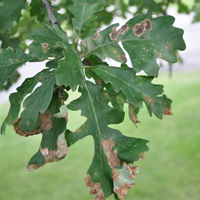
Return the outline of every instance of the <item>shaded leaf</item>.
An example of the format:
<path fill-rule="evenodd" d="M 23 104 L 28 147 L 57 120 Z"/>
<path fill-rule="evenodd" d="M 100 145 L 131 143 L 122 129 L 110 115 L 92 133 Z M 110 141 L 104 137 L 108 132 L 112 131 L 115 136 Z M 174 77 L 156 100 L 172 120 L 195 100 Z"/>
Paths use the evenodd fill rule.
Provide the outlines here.
<path fill-rule="evenodd" d="M 13 27 L 13 23 L 16 22 L 18 22 L 21 16 L 21 10 L 26 8 L 26 0 L 4 0 L 2 1 L 3 5 L 1 6 L 0 7 L 0 32 L 4 32 L 5 30 L 10 29 Z"/>
<path fill-rule="evenodd" d="M 68 105 L 68 108 L 72 110 L 81 110 L 81 114 L 89 119 L 75 132 L 73 133 L 68 130 L 66 133 L 66 139 L 69 146 L 73 145 L 77 141 L 89 135 L 93 136 L 94 142 L 95 154 L 91 165 L 87 173 L 86 180 L 86 186 L 91 187 L 90 194 L 97 194 L 96 199 L 103 199 L 109 196 L 113 193 L 113 186 L 114 182 L 112 174 L 115 168 L 121 168 L 124 162 L 131 163 L 140 159 L 142 153 L 148 150 L 146 144 L 148 141 L 140 139 L 123 136 L 119 131 L 108 127 L 109 124 L 114 124 L 122 122 L 124 117 L 124 113 L 117 110 L 108 106 L 108 101 L 105 97 L 105 91 L 100 87 L 90 82 L 86 81 L 85 87 L 79 90 L 82 94 L 82 96 Z"/>
<path fill-rule="evenodd" d="M 45 14 L 45 9 L 43 5 L 41 0 L 33 0 L 32 2 L 31 0 L 30 8 L 31 6 L 30 12 L 31 16 L 36 16 L 38 20 L 38 21 L 42 22 L 44 18 Z"/>

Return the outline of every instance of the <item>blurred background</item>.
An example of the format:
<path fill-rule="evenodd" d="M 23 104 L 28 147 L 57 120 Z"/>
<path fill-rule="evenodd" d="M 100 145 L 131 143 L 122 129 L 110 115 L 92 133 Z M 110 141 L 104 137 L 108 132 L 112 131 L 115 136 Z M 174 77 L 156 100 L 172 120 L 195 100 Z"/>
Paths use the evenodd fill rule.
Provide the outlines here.
<path fill-rule="evenodd" d="M 173 70 L 172 77 L 169 78 L 168 64 L 164 63 L 159 76 L 154 82 L 165 86 L 164 90 L 168 97 L 173 100 L 172 108 L 173 116 L 165 116 L 163 120 L 159 120 L 154 116 L 150 118 L 145 107 L 139 115 L 140 123 L 137 128 L 131 123 L 126 113 L 125 122 L 119 125 L 114 125 L 111 127 L 118 128 L 124 135 L 147 139 L 151 142 L 148 145 L 150 149 L 146 154 L 145 159 L 135 163 L 139 168 L 139 173 L 136 177 L 136 184 L 129 192 L 124 200 L 130 200 L 134 199 L 141 200 L 176 200 L 196 200 L 200 199 L 200 106 L 200 41 L 199 37 L 200 33 L 200 22 L 192 23 L 194 14 L 178 14 L 176 6 L 169 9 L 168 14 L 173 15 L 176 19 L 174 26 L 184 29 L 185 32 L 184 37 L 187 47 L 185 51 L 179 53 L 184 63 L 178 63 L 173 65 Z M 89 200 L 95 198 L 89 195 L 89 189 L 84 186 L 85 175 L 92 160 L 94 151 L 92 138 L 88 137 L 70 147 L 69 152 L 65 159 L 59 162 L 48 164 L 41 168 L 30 173 L 26 168 L 27 162 L 38 149 L 41 139 L 40 135 L 32 137 L 26 138 L 21 137 L 15 134 L 11 127 L 7 127 L 6 136 L 0 136 L 0 200 L 19 200 L 23 199 L 36 200 L 48 200 L 60 199 L 81 200 Z M 9 108 L 8 97 L 11 92 L 15 92 L 16 87 L 20 85 L 26 78 L 32 76 L 41 70 L 45 65 L 45 63 L 34 63 L 26 65 L 19 69 L 21 76 L 18 82 L 11 87 L 9 91 L 0 93 L 0 122 L 2 123 L 7 114 Z M 75 131 L 84 120 L 84 117 L 77 121 L 77 116 L 80 116 L 80 112 L 69 112 L 69 119 L 68 128 Z M 78 94 L 76 92 L 71 95 L 71 99 L 76 98 Z M 119 18 L 115 18 L 112 23 L 119 22 Z M 114 200 L 113 195 L 107 200 Z M 121 18 L 119 23 L 123 24 L 124 22 Z"/>

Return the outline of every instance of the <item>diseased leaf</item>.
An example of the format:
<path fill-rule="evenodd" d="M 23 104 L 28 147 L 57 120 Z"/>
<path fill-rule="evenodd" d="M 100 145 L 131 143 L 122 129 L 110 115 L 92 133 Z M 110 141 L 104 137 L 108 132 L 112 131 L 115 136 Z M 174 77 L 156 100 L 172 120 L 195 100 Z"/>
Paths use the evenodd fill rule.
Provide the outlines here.
<path fill-rule="evenodd" d="M 4 32 L 5 30 L 10 29 L 13 27 L 13 23 L 16 22 L 18 22 L 21 16 L 21 10 L 26 8 L 26 0 L 2 0 L 3 5 L 1 6 L 0 7 L 0 32 Z"/>
<path fill-rule="evenodd" d="M 49 162 L 59 161 L 60 160 L 64 158 L 68 153 L 68 148 L 67 143 L 65 139 L 65 134 L 66 126 L 67 122 L 65 118 L 57 118 L 53 116 L 60 111 L 59 110 L 59 109 L 61 105 L 61 101 L 57 98 L 57 94 L 55 94 L 46 112 L 50 114 L 48 122 L 41 130 L 42 134 L 42 139 L 40 147 L 37 153 L 33 156 L 29 162 L 27 167 L 29 171 L 32 171 L 41 167 L 45 164 Z"/>
<path fill-rule="evenodd" d="M 7 116 L 2 125 L 1 130 L 1 134 L 5 133 L 6 124 L 11 125 L 18 117 L 21 105 L 21 104 L 23 100 L 26 96 L 27 95 L 32 92 L 32 91 L 36 85 L 39 81 L 38 77 L 39 77 L 42 72 L 41 72 L 35 76 L 36 77 L 26 79 L 21 86 L 17 88 L 17 92 L 16 93 L 12 93 L 9 98 L 10 103 L 10 107 L 9 112 Z"/>
<path fill-rule="evenodd" d="M 167 99 L 166 96 L 159 97 L 162 95 L 163 91 L 163 86 L 161 85 L 155 85 L 150 82 L 153 80 L 153 77 L 143 76 L 137 76 L 135 75 L 135 71 L 132 69 L 123 70 L 120 68 L 115 67 L 99 66 L 92 66 L 93 71 L 100 77 L 104 80 L 105 83 L 111 83 L 113 87 L 116 92 L 122 91 L 125 96 L 126 96 L 127 102 L 132 104 L 133 106 L 137 108 L 141 108 L 144 101 L 146 105 L 151 116 L 153 112 L 158 118 L 162 118 L 165 107 L 168 107 L 170 110 L 171 104 L 171 100 Z"/>
<path fill-rule="evenodd" d="M 96 199 L 104 199 L 112 194 L 114 189 L 113 186 L 114 182 L 113 175 L 112 175 L 116 168 L 122 168 L 125 161 L 128 166 L 132 166 L 128 163 L 131 163 L 140 159 L 143 152 L 147 151 L 149 147 L 145 146 L 148 141 L 140 139 L 123 136 L 119 131 L 108 127 L 109 124 L 113 124 L 120 123 L 124 117 L 124 113 L 117 110 L 108 106 L 108 101 L 105 97 L 106 92 L 100 87 L 90 82 L 86 81 L 85 87 L 83 89 L 79 88 L 79 90 L 82 94 L 82 96 L 68 105 L 68 108 L 72 110 L 81 110 L 81 114 L 89 119 L 75 132 L 73 133 L 68 130 L 66 133 L 66 139 L 69 147 L 79 140 L 89 135 L 93 136 L 94 142 L 95 154 L 91 165 L 87 173 L 86 180 L 86 186 L 91 187 L 90 194 L 97 194 Z"/>
<path fill-rule="evenodd" d="M 23 104 L 24 109 L 21 115 L 20 126 L 21 124 L 20 130 L 23 132 L 30 132 L 36 129 L 40 123 L 42 121 L 38 119 L 38 117 L 39 113 L 43 114 L 46 110 L 48 108 L 49 104 L 51 101 L 53 93 L 53 87 L 56 82 L 55 77 L 55 71 L 43 70 L 43 74 L 42 72 L 38 77 L 38 82 L 42 83 L 41 84 L 40 86 L 36 88 L 34 92 L 29 96 L 26 98 Z"/>
<path fill-rule="evenodd" d="M 6 48 L 8 49 L 2 49 L 2 51 L 0 51 L 0 87 L 4 84 L 6 80 L 12 76 L 18 67 L 26 63 L 27 62 L 32 60 L 32 57 L 24 53 L 19 49 L 18 48 L 15 54 L 10 48 Z"/>
<path fill-rule="evenodd" d="M 183 38 L 183 30 L 176 28 L 172 26 L 174 22 L 174 17 L 170 16 L 164 16 L 153 18 L 148 15 L 137 15 L 129 21 L 119 29 L 117 31 L 118 24 L 113 25 L 107 28 L 99 33 L 95 33 L 93 29 L 84 40 L 82 47 L 83 49 L 83 57 L 87 57 L 94 54 L 103 59 L 108 56 L 115 60 L 119 62 L 126 62 L 126 59 L 122 50 L 117 43 L 121 42 L 125 50 L 128 52 L 132 65 L 136 72 L 145 71 L 147 75 L 154 76 L 158 76 L 159 67 L 157 63 L 157 59 L 159 58 L 172 63 L 178 61 L 174 52 L 176 49 L 183 50 L 185 49 L 185 44 Z"/>
<path fill-rule="evenodd" d="M 105 0 L 85 0 L 81 1 L 79 0 L 75 0 L 73 1 L 74 5 L 70 5 L 68 6 L 70 11 L 74 16 L 73 20 L 72 18 L 73 26 L 78 35 L 82 34 L 87 28 L 88 23 L 89 23 L 97 18 L 94 15 L 94 13 L 103 10 L 103 6 L 105 2 Z"/>
<path fill-rule="evenodd" d="M 63 57 L 62 52 L 63 49 L 67 49 L 72 48 L 71 45 L 68 44 L 69 40 L 65 32 L 56 27 L 53 28 L 47 25 L 43 28 L 33 30 L 29 35 L 29 37 L 35 41 L 30 45 L 29 49 L 31 57 L 37 57 L 39 61 L 42 61 L 48 59 L 49 57 L 53 57 L 58 60 L 62 58 Z"/>
<path fill-rule="evenodd" d="M 118 43 L 120 41 L 112 41 L 109 36 L 109 35 L 113 30 L 117 30 L 116 29 L 119 24 L 116 24 L 112 25 L 107 28 L 99 33 L 94 29 L 93 29 L 88 33 L 87 37 L 83 40 L 82 39 L 83 57 L 85 57 L 86 58 L 91 55 L 95 55 L 99 57 L 100 59 L 104 60 L 106 57 L 107 56 L 121 63 L 123 63 L 127 61 L 125 54 L 122 49 Z"/>

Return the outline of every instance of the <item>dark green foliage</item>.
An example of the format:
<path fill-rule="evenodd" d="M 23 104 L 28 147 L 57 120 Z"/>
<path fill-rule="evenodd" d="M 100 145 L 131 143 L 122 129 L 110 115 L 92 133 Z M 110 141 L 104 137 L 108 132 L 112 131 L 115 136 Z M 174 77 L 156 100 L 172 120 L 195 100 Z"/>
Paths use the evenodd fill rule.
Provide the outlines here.
<path fill-rule="evenodd" d="M 144 154 L 148 149 L 147 145 L 148 141 L 144 139 L 129 137 L 119 131 L 110 127 L 109 125 L 122 123 L 124 119 L 124 105 L 128 104 L 130 121 L 135 124 L 139 123 L 139 111 L 145 104 L 150 116 L 154 115 L 160 119 L 165 115 L 171 115 L 171 101 L 164 93 L 164 86 L 151 83 L 159 74 L 159 66 L 157 62 L 158 57 L 171 63 L 177 62 L 176 51 L 185 49 L 185 44 L 183 38 L 183 30 L 172 26 L 175 18 L 166 15 L 166 7 L 153 1 L 128 1 L 84 0 L 62 1 L 50 9 L 48 5 L 49 1 L 32 1 L 29 5 L 26 1 L 20 0 L 13 1 L 9 0 L 0 2 L 0 40 L 2 41 L 0 55 L 0 82 L 1 90 L 7 89 L 18 79 L 19 75 L 16 70 L 27 62 L 37 62 L 46 61 L 46 68 L 31 78 L 27 79 L 17 88 L 17 92 L 10 94 L 10 110 L 1 127 L 1 134 L 5 133 L 6 125 L 12 125 L 17 134 L 26 137 L 42 133 L 42 140 L 38 151 L 30 160 L 27 167 L 30 172 L 49 162 L 57 161 L 65 157 L 68 153 L 68 148 L 87 136 L 92 136 L 94 143 L 94 157 L 86 175 L 85 184 L 90 187 L 90 194 L 96 194 L 95 199 L 104 199 L 113 194 L 116 199 L 123 199 L 129 190 L 135 183 L 135 179 L 138 169 L 133 163 L 144 158 Z M 148 14 L 137 15 L 129 20 L 121 27 L 117 24 L 110 25 L 101 31 L 95 30 L 103 24 L 108 24 L 120 10 L 123 18 L 128 11 L 129 4 L 134 5 L 138 8 L 135 14 L 141 12 L 147 8 Z M 68 109 L 74 111 L 81 110 L 81 115 L 86 117 L 86 121 L 74 132 L 67 129 L 68 115 Z M 74 92 L 77 88 L 80 93 L 79 97 L 66 105 L 69 89 Z M 107 57 L 121 63 L 121 67 L 110 66 L 106 61 Z M 52 14 L 57 20 L 53 27 L 47 18 Z M 188 12 L 185 6 L 179 2 L 179 12 Z M 153 18 L 149 12 L 161 13 L 165 15 Z M 25 44 L 25 40 L 29 38 L 33 41 L 30 45 Z M 30 28 L 25 26 L 25 21 L 31 22 Z M 126 64 L 129 56 L 132 66 Z M 111 5 L 115 5 L 113 10 L 106 9 Z M 144 71 L 143 77 L 137 74 Z M 69 35 L 65 32 L 70 30 Z M 9 10 L 13 9 L 11 14 Z"/>

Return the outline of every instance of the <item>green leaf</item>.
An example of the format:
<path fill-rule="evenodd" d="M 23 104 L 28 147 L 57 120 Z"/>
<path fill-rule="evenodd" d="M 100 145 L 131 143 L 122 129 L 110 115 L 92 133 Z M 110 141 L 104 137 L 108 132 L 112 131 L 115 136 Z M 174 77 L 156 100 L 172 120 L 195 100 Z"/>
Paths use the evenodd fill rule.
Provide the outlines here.
<path fill-rule="evenodd" d="M 45 14 L 45 9 L 43 5 L 41 0 L 33 0 L 32 2 L 31 0 L 30 8 L 31 6 L 30 12 L 31 16 L 36 16 L 38 20 L 38 21 L 42 22 L 44 18 Z"/>
<path fill-rule="evenodd" d="M 105 0 L 85 0 L 81 1 L 79 0 L 75 0 L 73 1 L 74 5 L 70 5 L 68 6 L 70 11 L 74 16 L 73 20 L 72 18 L 73 26 L 78 35 L 81 35 L 87 28 L 88 23 L 89 23 L 97 18 L 94 15 L 94 13 L 99 11 L 103 10 L 103 6 L 105 2 Z"/>
<path fill-rule="evenodd" d="M 39 61 L 43 61 L 48 59 L 49 57 L 53 57 L 57 59 L 58 59 L 62 58 L 63 54 L 62 56 L 62 50 L 64 50 L 56 45 L 50 45 L 46 43 L 43 43 L 41 44 L 37 42 L 32 42 L 32 43 L 29 47 L 29 55 L 33 56 L 31 57 L 36 57 Z"/>
<path fill-rule="evenodd" d="M 0 87 L 4 84 L 7 79 L 11 77 L 18 67 L 24 64 L 29 61 L 31 61 L 32 58 L 28 55 L 24 53 L 19 49 L 18 48 L 15 54 L 11 49 L 7 48 L 8 49 L 2 49 L 2 53 L 0 50 Z"/>
<path fill-rule="evenodd" d="M 137 15 L 116 31 L 118 24 L 113 25 L 107 28 L 99 33 L 95 33 L 93 29 L 85 39 L 82 46 L 83 50 L 83 57 L 87 57 L 93 54 L 97 55 L 99 58 L 104 59 L 108 56 L 115 60 L 119 62 L 126 62 L 126 59 L 122 50 L 117 43 L 121 42 L 125 50 L 128 52 L 132 65 L 136 72 L 145 71 L 147 75 L 154 76 L 158 76 L 159 66 L 157 63 L 158 58 L 162 59 L 171 63 L 177 62 L 176 54 L 174 52 L 176 49 L 183 50 L 185 49 L 185 44 L 183 38 L 183 30 L 176 28 L 172 26 L 174 22 L 174 17 L 170 16 L 164 16 L 153 18 L 148 15 Z"/>
<path fill-rule="evenodd" d="M 35 89 L 33 93 L 25 99 L 24 103 L 23 104 L 24 110 L 21 114 L 20 126 L 20 130 L 23 132 L 30 132 L 35 130 L 38 126 L 40 122 L 40 120 L 38 120 L 38 116 L 40 112 L 42 114 L 45 112 L 49 105 L 51 101 L 53 93 L 53 87 L 56 82 L 55 77 L 55 71 L 43 70 L 37 78 L 38 78 L 38 82 L 42 84 L 41 85 Z"/>
<path fill-rule="evenodd" d="M 29 37 L 35 41 L 30 45 L 29 49 L 30 53 L 31 56 L 34 57 L 38 58 L 39 61 L 42 61 L 47 59 L 50 57 L 55 57 L 55 59 L 60 59 L 63 57 L 62 52 L 63 49 L 73 46 L 68 44 L 69 40 L 65 32 L 61 31 L 59 28 L 55 27 L 53 28 L 47 25 L 43 28 L 33 30 L 29 35 Z M 65 45 L 62 44 L 64 43 Z"/>
<path fill-rule="evenodd" d="M 89 119 L 75 132 L 73 133 L 68 130 L 66 133 L 66 139 L 69 147 L 79 140 L 89 135 L 93 136 L 94 142 L 95 154 L 91 165 L 87 173 L 86 180 L 86 186 L 91 186 L 90 194 L 98 193 L 96 198 L 102 199 L 109 196 L 113 193 L 113 186 L 114 182 L 112 174 L 113 174 L 116 168 L 121 168 L 125 162 L 129 167 L 132 165 L 128 164 L 138 160 L 139 160 L 142 155 L 142 153 L 148 150 L 146 144 L 148 141 L 141 139 L 133 138 L 124 136 L 117 130 L 108 127 L 109 124 L 114 124 L 122 122 L 124 117 L 124 113 L 117 110 L 108 106 L 108 101 L 105 97 L 106 92 L 100 87 L 90 82 L 86 81 L 84 88 L 78 90 L 82 93 L 82 96 L 68 105 L 68 108 L 72 110 L 81 110 L 81 114 Z"/>
<path fill-rule="evenodd" d="M 5 133 L 6 124 L 11 125 L 18 117 L 21 105 L 22 102 L 26 95 L 27 95 L 32 92 L 32 91 L 38 82 L 38 78 L 42 72 L 40 73 L 34 77 L 33 78 L 29 78 L 24 81 L 21 86 L 17 88 L 17 92 L 16 93 L 12 93 L 9 98 L 10 103 L 10 107 L 9 112 L 7 116 L 2 125 L 1 130 L 1 134 Z"/>
<path fill-rule="evenodd" d="M 82 80 L 84 80 L 85 79 L 83 70 L 84 68 L 80 58 L 78 54 L 74 52 L 72 48 L 70 46 L 65 48 L 67 49 L 63 51 L 64 59 L 60 60 L 59 62 L 59 66 L 56 70 L 56 81 L 57 85 L 62 86 L 62 85 L 69 86 L 74 91 L 75 91 L 78 85 L 82 85 Z"/>
<path fill-rule="evenodd" d="M 127 102 L 132 104 L 133 106 L 137 108 L 141 108 L 142 107 L 142 103 L 145 102 L 147 106 L 150 116 L 153 112 L 159 119 L 163 117 L 164 110 L 166 106 L 165 104 L 169 104 L 170 100 L 165 97 L 160 97 L 161 94 L 162 96 L 163 90 L 163 86 L 161 85 L 155 85 L 150 82 L 153 80 L 153 77 L 141 76 L 137 76 L 135 75 L 135 71 L 132 69 L 123 70 L 120 68 L 115 67 L 99 66 L 92 66 L 93 71 L 101 78 L 102 78 L 105 83 L 111 83 L 113 87 L 116 92 L 122 91 L 125 96 L 126 96 Z"/>
<path fill-rule="evenodd" d="M 29 171 L 33 171 L 33 170 L 37 169 L 47 163 L 50 162 L 58 161 L 64 158 L 68 153 L 68 149 L 67 144 L 65 138 L 65 134 L 66 126 L 67 122 L 66 119 L 61 116 L 61 118 L 57 118 L 53 116 L 60 111 L 59 110 L 59 109 L 61 105 L 61 101 L 57 98 L 57 94 L 55 94 L 48 108 L 44 113 L 48 113 L 48 118 L 43 117 L 43 121 L 47 124 L 44 126 L 46 126 L 45 130 L 42 130 L 42 139 L 40 147 L 38 151 L 30 160 L 27 167 Z"/>
<path fill-rule="evenodd" d="M 107 56 L 121 63 L 126 62 L 126 59 L 125 54 L 122 49 L 118 43 L 120 41 L 111 41 L 109 37 L 109 34 L 120 24 L 116 24 L 109 26 L 109 27 L 99 33 L 95 30 L 93 29 L 89 32 L 86 38 L 82 41 L 83 55 L 84 58 L 88 58 L 91 55 L 95 55 L 99 57 L 100 59 L 104 60 Z"/>
<path fill-rule="evenodd" d="M 57 45 L 57 42 L 61 42 L 64 41 L 68 42 L 69 40 L 65 32 L 61 31 L 58 27 L 55 27 L 53 28 L 47 25 L 44 28 L 36 29 L 33 30 L 29 35 L 30 38 L 37 42 L 41 44 L 43 43 L 47 43 L 49 45 Z"/>
<path fill-rule="evenodd" d="M 21 11 L 22 9 L 26 9 L 26 0 L 4 0 L 2 1 L 3 5 L 1 6 L 0 7 L 0 32 L 4 32 L 5 30 L 10 29 L 13 27 L 13 23 L 16 22 L 18 22 L 21 16 Z"/>

